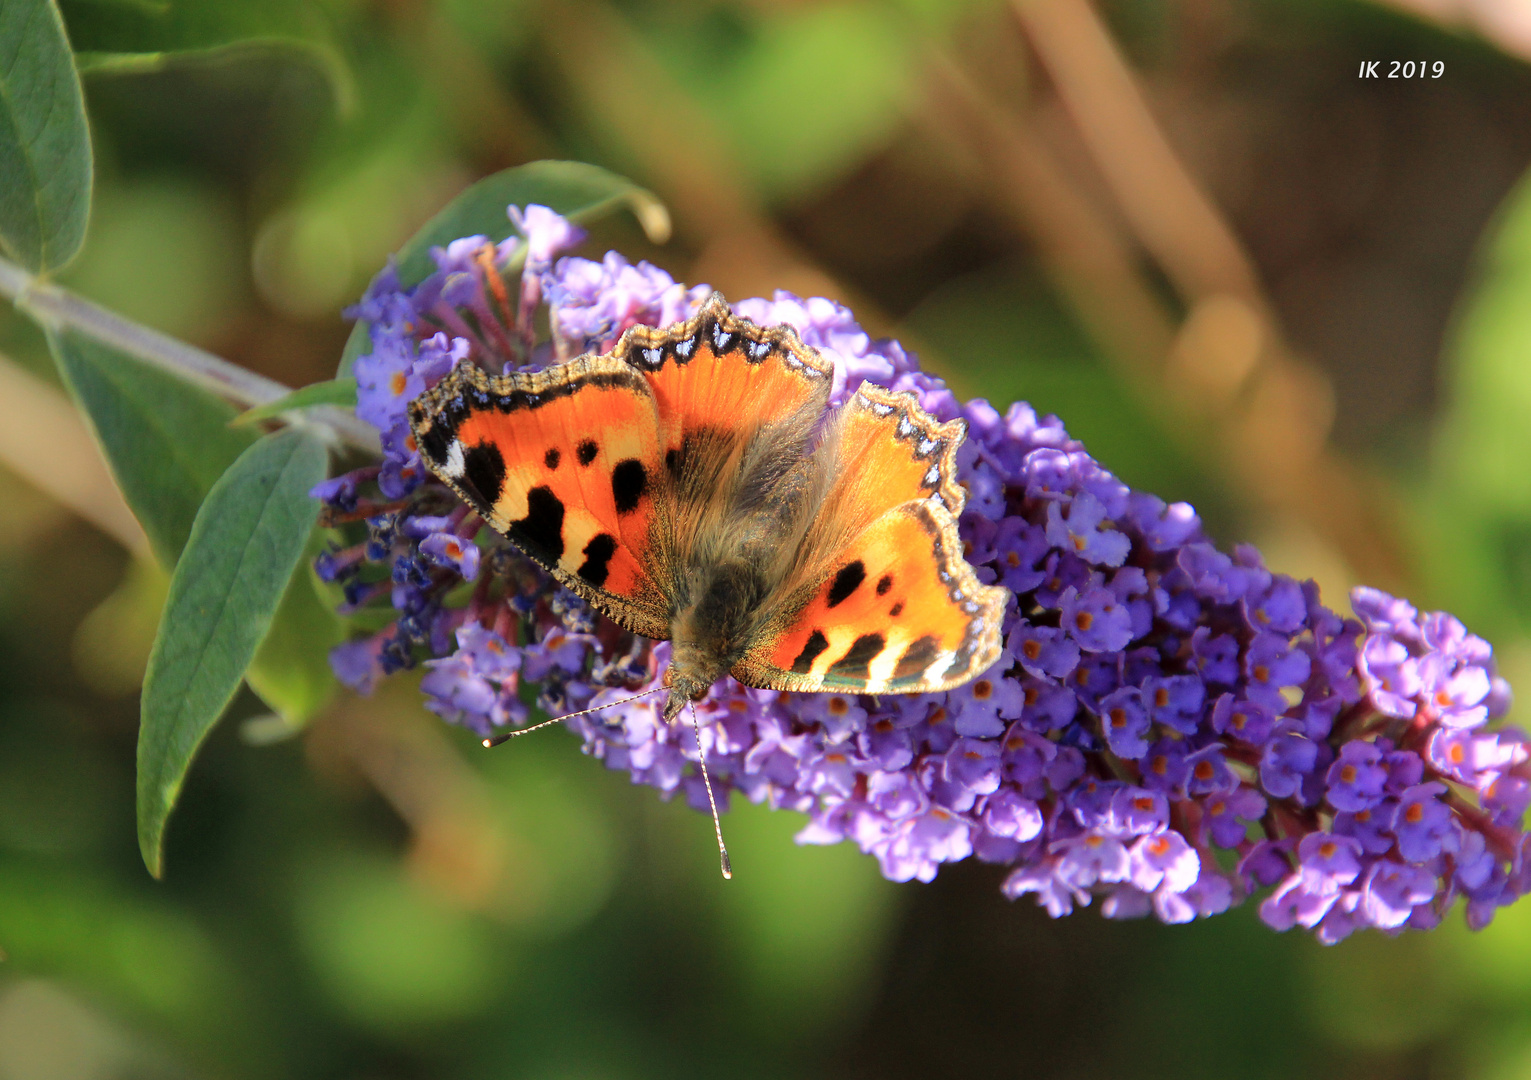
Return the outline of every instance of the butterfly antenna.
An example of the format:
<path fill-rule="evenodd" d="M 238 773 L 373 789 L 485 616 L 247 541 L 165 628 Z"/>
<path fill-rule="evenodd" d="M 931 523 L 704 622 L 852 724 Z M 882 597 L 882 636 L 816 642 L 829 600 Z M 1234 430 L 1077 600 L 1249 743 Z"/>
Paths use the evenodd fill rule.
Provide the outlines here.
<path fill-rule="evenodd" d="M 721 827 L 715 799 L 708 772 L 700 734 L 700 730 L 694 703 L 690 703 L 690 710 L 697 742 L 700 767 L 711 811 L 721 863 L 721 868 L 724 879 L 732 879 L 731 863 L 721 833 Z"/>
<path fill-rule="evenodd" d="M 492 748 L 513 739 L 566 720 L 637 700 L 660 692 L 666 688 L 661 686 L 645 692 L 598 706 L 557 717 L 551 718 L 528 727 L 512 730 L 481 741 L 484 748 Z"/>

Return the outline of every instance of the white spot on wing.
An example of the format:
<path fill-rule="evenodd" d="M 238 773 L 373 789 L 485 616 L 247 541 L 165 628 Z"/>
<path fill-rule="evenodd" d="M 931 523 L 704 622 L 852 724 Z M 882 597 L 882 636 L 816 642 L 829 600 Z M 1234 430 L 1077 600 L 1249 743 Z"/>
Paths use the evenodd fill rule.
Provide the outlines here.
<path fill-rule="evenodd" d="M 453 439 L 448 447 L 446 459 L 441 466 L 442 471 L 453 480 L 460 480 L 465 472 L 464 446 L 459 439 Z"/>
<path fill-rule="evenodd" d="M 689 338 L 677 343 L 674 347 L 675 351 L 681 358 L 689 358 L 695 348 L 697 343 L 695 338 Z"/>

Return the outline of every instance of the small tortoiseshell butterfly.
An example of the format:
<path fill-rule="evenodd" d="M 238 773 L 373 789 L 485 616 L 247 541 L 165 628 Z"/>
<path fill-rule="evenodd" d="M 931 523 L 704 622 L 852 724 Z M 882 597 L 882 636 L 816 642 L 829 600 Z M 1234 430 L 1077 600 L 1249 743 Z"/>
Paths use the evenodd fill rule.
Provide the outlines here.
<path fill-rule="evenodd" d="M 998 659 L 1006 589 L 982 585 L 964 560 L 956 523 L 966 497 L 955 479 L 955 453 L 967 430 L 961 419 L 940 425 L 909 395 L 865 383 L 842 409 L 825 416 L 834 368 L 785 326 L 766 330 L 734 315 L 716 292 L 691 320 L 660 329 L 635 325 L 604 355 L 587 355 L 544 371 L 492 377 L 467 360 L 410 406 L 411 426 L 424 462 L 490 524 L 562 583 L 627 630 L 673 643 L 664 716 L 668 722 L 726 673 L 748 686 L 795 692 L 918 693 L 948 690 L 975 677 Z"/>

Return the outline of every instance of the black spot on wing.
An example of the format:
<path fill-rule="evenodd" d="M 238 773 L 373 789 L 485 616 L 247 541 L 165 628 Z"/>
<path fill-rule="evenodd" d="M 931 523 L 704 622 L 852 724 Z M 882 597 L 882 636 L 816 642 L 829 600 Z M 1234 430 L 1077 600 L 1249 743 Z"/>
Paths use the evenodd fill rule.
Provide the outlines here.
<path fill-rule="evenodd" d="M 644 465 L 636 459 L 629 458 L 618 463 L 612 474 L 612 488 L 616 509 L 619 515 L 624 515 L 632 512 L 636 509 L 647 490 L 648 480 Z"/>
<path fill-rule="evenodd" d="M 666 469 L 672 478 L 679 477 L 682 459 L 682 454 L 680 449 L 676 448 L 671 448 L 666 451 L 664 461 Z"/>
<path fill-rule="evenodd" d="M 451 445 L 455 438 L 454 430 L 444 423 L 435 423 L 418 438 L 419 447 L 427 463 L 439 468 L 448 458 Z"/>
<path fill-rule="evenodd" d="M 594 586 L 602 586 L 608 576 L 610 560 L 616 550 L 617 545 L 614 537 L 605 533 L 599 533 L 590 540 L 583 550 L 585 560 L 578 570 L 577 575 Z"/>
<path fill-rule="evenodd" d="M 502 491 L 506 473 L 505 461 L 498 447 L 491 442 L 481 442 L 464 450 L 464 483 L 476 491 L 484 507 L 491 507 L 497 502 Z"/>
<path fill-rule="evenodd" d="M 544 464 L 547 469 L 551 471 L 556 471 L 559 466 L 561 458 L 560 452 L 557 447 L 547 449 L 544 456 Z"/>
<path fill-rule="evenodd" d="M 894 680 L 919 676 L 938 658 L 941 650 L 938 639 L 931 635 L 925 635 L 910 644 L 896 665 L 892 676 Z"/>
<path fill-rule="evenodd" d="M 554 564 L 562 557 L 564 551 L 563 526 L 565 511 L 564 505 L 548 486 L 537 486 L 527 493 L 528 510 L 526 517 L 511 523 L 509 536 L 514 542 L 525 544 L 530 555 Z"/>
<path fill-rule="evenodd" d="M 864 564 L 859 559 L 842 567 L 835 576 L 827 596 L 827 606 L 833 608 L 842 602 L 855 592 L 865 580 L 866 576 Z"/>
<path fill-rule="evenodd" d="M 809 673 L 813 663 L 817 658 L 828 646 L 828 641 L 822 631 L 815 629 L 809 637 L 798 657 L 794 660 L 791 669 L 794 673 L 805 674 Z"/>
<path fill-rule="evenodd" d="M 889 611 L 889 617 L 898 617 L 904 609 L 904 605 L 903 601 L 897 601 Z"/>
<path fill-rule="evenodd" d="M 598 447 L 595 441 L 587 439 L 579 444 L 577 450 L 577 458 L 580 466 L 589 466 L 598 453 Z"/>
<path fill-rule="evenodd" d="M 893 582 L 892 576 L 885 574 L 878 581 L 876 587 L 876 595 L 881 596 L 886 594 L 892 586 Z"/>
<path fill-rule="evenodd" d="M 884 649 L 886 642 L 882 635 L 873 633 L 859 636 L 843 656 L 829 667 L 827 674 L 843 678 L 865 680 L 870 677 L 869 664 Z"/>

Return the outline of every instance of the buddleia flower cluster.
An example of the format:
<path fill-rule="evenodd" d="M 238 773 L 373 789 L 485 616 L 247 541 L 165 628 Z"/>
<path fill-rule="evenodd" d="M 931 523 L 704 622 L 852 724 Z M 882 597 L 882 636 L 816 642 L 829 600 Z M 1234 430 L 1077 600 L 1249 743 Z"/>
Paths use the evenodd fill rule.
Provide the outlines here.
<path fill-rule="evenodd" d="M 518 234 L 500 244 L 469 236 L 434 252 L 437 272 L 411 288 L 386 268 L 351 314 L 369 324 L 372 348 L 357 360 L 358 414 L 382 432 L 383 462 L 329 481 L 314 493 L 355 543 L 320 556 L 320 575 L 344 585 L 344 612 L 385 628 L 338 647 L 332 661 L 342 680 L 364 693 L 389 673 L 420 665 L 428 709 L 485 737 L 527 723 L 530 701 L 552 716 L 609 705 L 567 721 L 589 755 L 705 812 L 701 752 L 721 793 L 808 814 L 800 843 L 856 843 L 890 879 L 931 881 L 942 865 L 971 857 L 1008 868 L 1006 896 L 1030 895 L 1056 917 L 1097 901 L 1106 917 L 1188 922 L 1260 894 L 1259 915 L 1276 930 L 1301 925 L 1329 944 L 1366 925 L 1388 931 L 1435 926 L 1459 896 L 1475 929 L 1531 887 L 1522 817 L 1531 795 L 1526 735 L 1494 722 L 1511 701 L 1488 646 L 1448 613 L 1425 613 L 1374 589 L 1355 590 L 1352 619 L 1325 607 L 1315 585 L 1269 571 L 1253 547 L 1218 550 L 1191 507 L 1130 489 L 1093 458 L 1056 417 L 957 398 L 893 340 L 873 341 L 838 303 L 783 294 L 735 303 L 735 313 L 764 326 L 787 324 L 835 365 L 832 404 L 844 403 L 863 380 L 916 394 L 927 413 L 968 423 L 957 470 L 968 500 L 959 524 L 967 559 L 981 580 L 1010 589 L 1001 660 L 952 692 L 912 696 L 783 693 L 746 688 L 725 677 L 697 707 L 701 732 L 662 721 L 656 699 L 614 703 L 660 686 L 670 647 L 627 633 L 552 580 L 424 471 L 405 422 L 406 405 L 465 357 L 489 371 L 542 366 L 610 348 L 631 325 L 664 326 L 691 316 L 711 292 L 611 252 L 600 262 L 558 255 L 581 241 L 580 231 L 543 207 L 510 210 Z M 552 339 L 535 341 L 533 317 L 545 304 Z M 524 258 L 518 289 L 506 281 L 506 267 Z"/>

